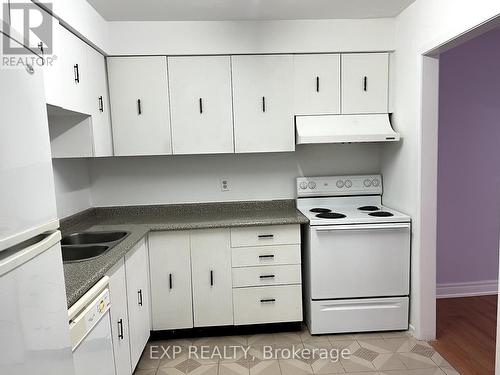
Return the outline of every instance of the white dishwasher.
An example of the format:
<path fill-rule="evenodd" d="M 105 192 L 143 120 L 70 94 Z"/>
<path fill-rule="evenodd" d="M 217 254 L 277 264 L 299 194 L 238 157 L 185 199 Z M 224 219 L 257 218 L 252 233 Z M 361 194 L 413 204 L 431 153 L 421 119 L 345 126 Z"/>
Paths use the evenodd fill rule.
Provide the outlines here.
<path fill-rule="evenodd" d="M 104 277 L 69 309 L 69 323 L 72 345 L 75 370 L 75 375 L 115 375 L 114 360 L 111 331 L 110 310 L 109 277 Z"/>

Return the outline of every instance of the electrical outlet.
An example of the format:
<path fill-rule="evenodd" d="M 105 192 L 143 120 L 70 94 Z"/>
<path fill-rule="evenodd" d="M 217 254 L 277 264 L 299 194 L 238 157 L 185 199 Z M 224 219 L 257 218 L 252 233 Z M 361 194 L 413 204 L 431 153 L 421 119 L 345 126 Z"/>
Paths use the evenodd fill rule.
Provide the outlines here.
<path fill-rule="evenodd" d="M 228 191 L 230 190 L 229 185 L 229 180 L 225 178 L 224 178 L 220 180 L 221 186 L 221 191 Z"/>

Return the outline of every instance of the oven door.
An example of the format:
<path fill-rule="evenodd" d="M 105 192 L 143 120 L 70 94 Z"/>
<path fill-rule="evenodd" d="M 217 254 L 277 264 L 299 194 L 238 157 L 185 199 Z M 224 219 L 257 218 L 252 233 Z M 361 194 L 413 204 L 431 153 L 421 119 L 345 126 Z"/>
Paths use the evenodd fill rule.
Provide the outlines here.
<path fill-rule="evenodd" d="M 311 290 L 311 296 L 312 300 L 369 297 L 405 296 L 409 294 L 410 250 L 410 223 L 391 223 L 387 224 L 353 225 L 338 225 L 311 227 L 311 237 L 309 257 Z"/>

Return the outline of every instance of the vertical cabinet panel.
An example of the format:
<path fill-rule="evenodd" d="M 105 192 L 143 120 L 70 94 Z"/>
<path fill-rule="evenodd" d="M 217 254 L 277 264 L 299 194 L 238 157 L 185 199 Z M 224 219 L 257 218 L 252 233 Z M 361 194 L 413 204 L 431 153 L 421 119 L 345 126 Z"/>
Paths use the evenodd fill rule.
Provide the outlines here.
<path fill-rule="evenodd" d="M 142 155 L 171 154 L 170 117 L 169 111 L 166 57 L 113 57 L 108 59 L 108 68 L 114 147 L 115 155 L 119 156 L 128 155 Z"/>
<path fill-rule="evenodd" d="M 111 305 L 110 316 L 111 314 L 111 325 L 116 375 L 130 375 L 132 371 L 130 353 L 129 323 L 127 307 L 127 293 L 124 260 L 122 259 L 112 268 L 108 274 L 110 278 L 109 285 L 110 289 Z"/>
<path fill-rule="evenodd" d="M 150 332 L 150 309 L 149 286 L 148 260 L 146 247 L 144 239 L 136 247 L 136 248 L 128 253 L 125 258 L 125 264 L 127 287 L 127 298 L 129 318 L 130 338 L 130 349 L 132 370 L 137 365 L 143 350 L 149 338 Z"/>
<path fill-rule="evenodd" d="M 227 153 L 234 152 L 233 135 L 230 56 L 201 56 L 197 57 L 168 57 L 169 82 L 171 109 L 172 142 L 174 154 Z"/>
<path fill-rule="evenodd" d="M 272 56 L 256 55 L 254 56 L 233 56 L 232 59 L 235 147 L 235 151 L 239 153 L 250 152 L 266 152 L 295 151 L 293 108 L 293 63 L 292 56 L 288 55 Z"/>
<path fill-rule="evenodd" d="M 153 232 L 149 234 L 150 273 L 151 283 L 152 325 L 153 330 L 192 328 L 193 324 L 191 276 L 190 243 L 189 232 L 173 232 Z"/>
<path fill-rule="evenodd" d="M 92 117 L 92 126 L 93 140 L 94 156 L 98 157 L 113 156 L 112 135 L 110 116 L 109 96 L 108 94 L 106 68 L 105 59 L 103 55 L 91 47 L 86 44 L 87 52 L 87 58 L 89 75 L 92 77 L 90 94 L 88 98 Z"/>
<path fill-rule="evenodd" d="M 228 229 L 213 230 L 204 230 L 192 231 L 191 236 L 192 276 L 193 287 L 194 325 L 197 327 L 210 326 L 229 325 L 233 325 L 233 315 L 231 265 L 230 232 Z"/>
<path fill-rule="evenodd" d="M 388 53 L 365 53 L 363 54 L 346 54 L 342 55 L 342 114 L 388 113 L 388 91 L 389 57 Z"/>
<path fill-rule="evenodd" d="M 314 54 L 312 55 L 294 55 L 294 106 L 295 114 L 313 115 L 326 114 L 340 114 L 340 54 Z"/>

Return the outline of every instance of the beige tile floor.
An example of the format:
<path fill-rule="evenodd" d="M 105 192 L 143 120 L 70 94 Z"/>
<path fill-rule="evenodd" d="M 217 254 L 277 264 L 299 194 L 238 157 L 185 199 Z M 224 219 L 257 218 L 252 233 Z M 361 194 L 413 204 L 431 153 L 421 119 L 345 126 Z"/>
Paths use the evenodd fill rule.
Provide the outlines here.
<path fill-rule="evenodd" d="M 146 348 L 134 374 L 139 375 L 175 375 L 179 374 L 202 375 L 291 375 L 314 374 L 340 374 L 345 373 L 363 375 L 452 375 L 459 374 L 427 342 L 419 341 L 406 332 L 371 333 L 367 334 L 311 336 L 306 327 L 300 332 L 274 333 L 242 336 L 211 337 L 161 341 L 151 341 Z M 344 349 L 349 356 L 338 361 L 322 358 L 319 349 L 325 349 L 332 354 L 339 353 Z M 303 354 L 302 349 L 309 349 L 310 354 L 316 349 L 316 355 L 312 358 L 308 358 L 307 354 L 298 359 L 290 359 L 287 349 L 295 350 Z M 265 355 L 264 350 L 272 351 L 277 354 L 271 358 Z M 206 355 L 202 359 L 200 350 L 206 350 Z M 180 353 L 173 355 L 174 346 Z M 215 358 L 209 353 L 216 353 Z"/>

